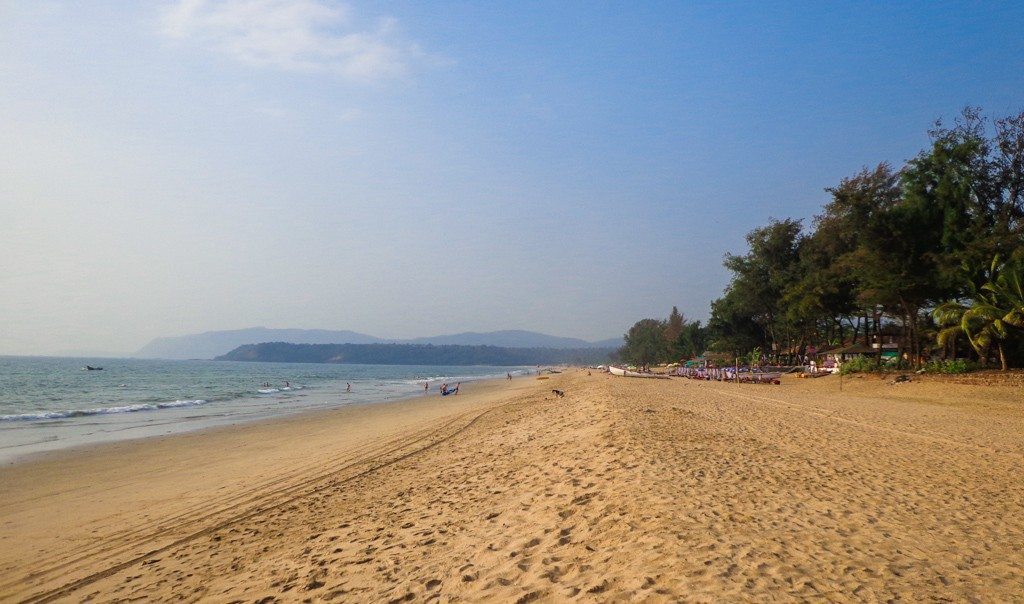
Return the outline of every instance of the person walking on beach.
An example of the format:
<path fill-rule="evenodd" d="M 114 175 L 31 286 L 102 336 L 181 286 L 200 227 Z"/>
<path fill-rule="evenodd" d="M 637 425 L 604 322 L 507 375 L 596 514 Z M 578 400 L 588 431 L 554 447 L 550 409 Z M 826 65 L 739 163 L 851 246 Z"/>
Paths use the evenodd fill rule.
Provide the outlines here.
<path fill-rule="evenodd" d="M 424 393 L 427 394 L 429 389 L 429 382 L 425 382 L 424 385 Z"/>

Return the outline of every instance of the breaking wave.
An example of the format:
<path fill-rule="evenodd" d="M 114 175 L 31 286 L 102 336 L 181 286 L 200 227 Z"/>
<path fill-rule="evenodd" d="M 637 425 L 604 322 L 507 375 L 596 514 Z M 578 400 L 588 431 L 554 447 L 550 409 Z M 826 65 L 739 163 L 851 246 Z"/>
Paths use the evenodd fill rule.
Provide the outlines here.
<path fill-rule="evenodd" d="M 180 407 L 191 407 L 206 404 L 208 400 L 196 399 L 194 400 L 181 400 L 152 404 L 137 404 L 121 406 L 65 411 L 47 411 L 32 413 L 25 413 L 9 415 L 0 415 L 0 421 L 35 421 L 121 413 L 128 413 Z"/>

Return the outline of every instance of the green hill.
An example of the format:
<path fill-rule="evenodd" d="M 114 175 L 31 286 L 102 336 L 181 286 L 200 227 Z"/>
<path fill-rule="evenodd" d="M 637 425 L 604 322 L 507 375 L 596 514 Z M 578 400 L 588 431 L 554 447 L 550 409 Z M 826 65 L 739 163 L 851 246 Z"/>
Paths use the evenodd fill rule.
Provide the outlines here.
<path fill-rule="evenodd" d="M 506 366 L 549 364 L 594 364 L 607 362 L 614 349 L 608 348 L 581 348 L 563 349 L 541 348 L 508 348 L 492 346 L 435 345 L 425 344 L 294 344 L 279 342 L 241 345 L 215 360 L 314 363 L 385 364 L 398 365 L 483 365 Z"/>

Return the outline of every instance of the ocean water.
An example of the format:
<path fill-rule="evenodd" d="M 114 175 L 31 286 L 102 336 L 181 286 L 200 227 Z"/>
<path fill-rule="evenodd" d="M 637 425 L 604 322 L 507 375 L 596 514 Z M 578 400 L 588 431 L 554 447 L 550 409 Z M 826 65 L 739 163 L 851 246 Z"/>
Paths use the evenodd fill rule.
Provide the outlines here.
<path fill-rule="evenodd" d="M 270 363 L 21 357 L 0 357 L 0 463 L 9 463 L 31 454 L 87 444 L 164 435 L 321 409 L 415 397 L 437 397 L 440 384 L 529 373 L 529 369 L 516 367 L 465 367 Z M 98 371 L 85 370 L 87 364 L 104 368 Z M 430 384 L 429 394 L 424 394 L 424 382 Z"/>

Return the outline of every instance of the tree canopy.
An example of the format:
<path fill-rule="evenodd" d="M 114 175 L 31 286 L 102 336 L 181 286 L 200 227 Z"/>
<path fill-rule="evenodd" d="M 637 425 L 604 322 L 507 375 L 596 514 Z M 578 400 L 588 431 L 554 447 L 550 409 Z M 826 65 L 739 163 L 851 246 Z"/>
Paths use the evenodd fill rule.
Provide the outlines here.
<path fill-rule="evenodd" d="M 675 307 L 667 321 L 647 319 L 636 324 L 626 337 L 630 358 L 668 359 L 702 354 L 704 349 L 745 355 L 758 347 L 777 359 L 801 357 L 812 346 L 818 349 L 856 343 L 894 346 L 898 357 L 919 365 L 925 358 L 969 354 L 982 363 L 998 356 L 1002 367 L 1024 364 L 1024 306 L 1022 290 L 1024 258 L 1024 113 L 992 120 L 978 109 L 967 107 L 950 127 L 937 121 L 929 132 L 931 144 L 898 169 L 885 162 L 862 170 L 826 190 L 830 197 L 808 226 L 799 218 L 774 219 L 748 233 L 746 253 L 725 255 L 723 265 L 733 275 L 722 296 L 712 302 L 707 327 L 686 322 Z M 659 349 L 647 336 L 660 329 L 668 345 Z M 956 347 L 958 339 L 971 346 Z"/>

